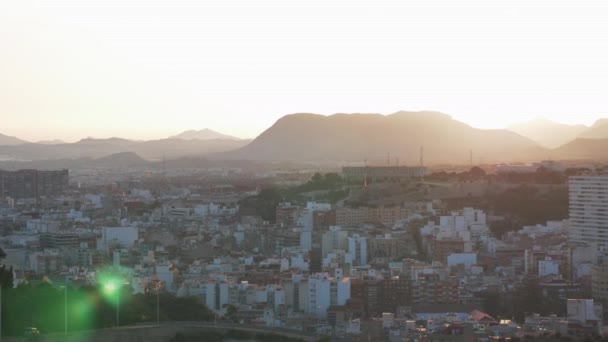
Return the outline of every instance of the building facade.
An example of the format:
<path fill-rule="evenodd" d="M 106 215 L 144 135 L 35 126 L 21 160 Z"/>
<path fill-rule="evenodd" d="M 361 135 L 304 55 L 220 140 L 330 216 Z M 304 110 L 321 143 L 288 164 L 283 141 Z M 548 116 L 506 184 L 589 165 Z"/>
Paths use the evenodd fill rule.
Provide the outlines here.
<path fill-rule="evenodd" d="M 582 243 L 596 246 L 596 252 L 603 252 L 608 251 L 608 174 L 590 174 L 586 175 L 574 176 L 569 178 L 569 212 L 571 228 L 570 231 L 570 241 L 573 243 Z"/>
<path fill-rule="evenodd" d="M 69 182 L 69 174 L 68 170 L 45 170 L 25 169 L 27 170 L 7 171 L 0 170 L 0 197 L 10 197 L 16 199 L 35 198 L 60 195 L 67 190 Z"/>

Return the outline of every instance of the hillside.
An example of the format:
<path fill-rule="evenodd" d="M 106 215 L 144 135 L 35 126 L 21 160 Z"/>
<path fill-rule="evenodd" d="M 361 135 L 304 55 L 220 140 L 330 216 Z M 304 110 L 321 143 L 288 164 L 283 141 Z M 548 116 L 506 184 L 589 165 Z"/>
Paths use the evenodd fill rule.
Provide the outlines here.
<path fill-rule="evenodd" d="M 590 139 L 608 139 L 608 119 L 600 119 L 595 122 L 593 126 L 580 134 L 579 138 Z"/>
<path fill-rule="evenodd" d="M 6 146 L 17 145 L 27 143 L 27 142 L 16 137 L 12 136 L 5 135 L 0 133 L 0 146 Z"/>
<path fill-rule="evenodd" d="M 550 152 L 553 159 L 580 160 L 587 160 L 604 161 L 608 160 L 608 139 L 589 139 L 579 138 Z"/>
<path fill-rule="evenodd" d="M 571 125 L 563 124 L 544 119 L 537 119 L 522 123 L 510 126 L 508 129 L 539 143 L 542 146 L 550 148 L 556 148 L 574 140 L 581 134 L 589 128 L 583 125 Z"/>
<path fill-rule="evenodd" d="M 210 129 L 203 129 L 199 130 L 191 130 L 185 131 L 177 135 L 169 137 L 169 139 L 177 139 L 194 140 L 192 139 L 201 140 L 211 140 L 215 139 L 230 140 L 242 140 L 238 138 L 228 135 L 214 131 Z"/>
<path fill-rule="evenodd" d="M 178 158 L 184 156 L 198 156 L 237 149 L 247 144 L 248 140 L 196 140 L 168 139 L 145 141 L 134 141 L 120 138 L 100 139 L 87 138 L 74 143 L 69 143 L 49 145 L 32 143 L 10 146 L 0 146 L 0 154 L 9 158 L 33 160 L 84 158 L 97 158 L 123 152 L 132 152 L 146 159 Z"/>
<path fill-rule="evenodd" d="M 331 161 L 353 161 L 361 162 L 365 159 L 386 162 L 389 153 L 393 164 L 398 157 L 401 163 L 418 163 L 420 146 L 424 146 L 425 161 L 463 163 L 469 161 L 470 152 L 472 148 L 475 161 L 482 160 L 486 162 L 512 160 L 527 160 L 539 154 L 543 149 L 530 139 L 506 130 L 485 130 L 477 129 L 456 120 L 445 114 L 434 112 L 398 112 L 390 115 L 370 114 L 337 114 L 329 116 L 314 114 L 294 114 L 285 116 L 260 135 L 250 144 L 238 150 L 221 154 L 225 158 L 245 158 L 253 160 Z"/>

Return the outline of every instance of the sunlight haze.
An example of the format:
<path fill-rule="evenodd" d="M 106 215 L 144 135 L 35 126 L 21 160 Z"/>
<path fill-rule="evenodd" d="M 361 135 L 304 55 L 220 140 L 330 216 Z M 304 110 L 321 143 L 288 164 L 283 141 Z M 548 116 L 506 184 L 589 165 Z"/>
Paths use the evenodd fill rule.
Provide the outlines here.
<path fill-rule="evenodd" d="M 159 139 L 190 129 L 210 128 L 226 134 L 252 139 L 285 114 L 300 112 L 325 114 L 358 112 L 387 114 L 401 110 L 436 110 L 479 128 L 504 128 L 511 124 L 541 117 L 564 123 L 591 124 L 600 117 L 607 117 L 608 80 L 608 4 L 603 1 L 511 1 L 285 1 L 219 0 L 215 1 L 137 0 L 106 1 L 10 0 L 0 2 L 0 132 L 32 141 L 57 138 L 72 142 L 87 136 Z"/>

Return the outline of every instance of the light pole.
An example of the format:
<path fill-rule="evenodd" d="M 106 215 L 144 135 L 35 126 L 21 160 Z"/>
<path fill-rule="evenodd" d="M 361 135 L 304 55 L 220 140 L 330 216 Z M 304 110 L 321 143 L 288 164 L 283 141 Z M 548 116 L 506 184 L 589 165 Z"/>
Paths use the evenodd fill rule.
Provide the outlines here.
<path fill-rule="evenodd" d="M 67 295 L 68 291 L 67 292 L 68 284 L 68 278 L 66 275 L 65 280 L 65 284 L 66 285 L 62 286 L 64 290 L 64 335 L 66 342 L 68 339 L 68 303 L 67 299 L 68 299 Z"/>
<path fill-rule="evenodd" d="M 159 297 L 161 285 L 160 281 L 159 283 L 157 283 L 155 287 L 156 289 L 156 298 L 157 300 L 156 304 L 157 313 L 156 311 L 157 321 L 157 325 L 160 325 L 160 308 Z"/>
<path fill-rule="evenodd" d="M 2 341 L 2 284 L 0 284 L 0 342 Z"/>
<path fill-rule="evenodd" d="M 67 290 L 68 286 L 67 281 L 68 283 L 67 275 L 65 279 L 64 296 L 64 330 L 66 341 L 68 340 L 68 319 Z"/>
<path fill-rule="evenodd" d="M 105 284 L 104 287 L 105 292 L 110 295 L 115 292 L 116 294 L 116 327 L 119 327 L 120 323 L 120 291 L 122 286 L 130 284 L 127 282 L 116 282 L 112 281 Z"/>
<path fill-rule="evenodd" d="M 116 291 L 116 325 L 117 329 L 119 326 L 119 314 L 120 310 L 119 309 L 119 305 L 120 301 L 119 300 L 120 289 L 119 287 Z"/>

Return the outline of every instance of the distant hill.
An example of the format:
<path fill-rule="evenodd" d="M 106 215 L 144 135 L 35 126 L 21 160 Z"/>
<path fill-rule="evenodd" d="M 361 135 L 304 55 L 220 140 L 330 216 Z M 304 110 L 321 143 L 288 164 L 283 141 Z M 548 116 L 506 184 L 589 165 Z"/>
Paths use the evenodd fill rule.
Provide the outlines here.
<path fill-rule="evenodd" d="M 135 153 L 131 152 L 122 152 L 114 154 L 95 159 L 95 163 L 98 164 L 112 166 L 119 165 L 130 166 L 143 165 L 149 162 Z"/>
<path fill-rule="evenodd" d="M 521 135 L 531 139 L 537 142 L 544 147 L 555 148 L 570 142 L 574 140 L 585 131 L 589 128 L 584 125 L 570 125 L 558 123 L 545 119 L 536 119 L 530 121 L 510 126 L 508 129 Z"/>
<path fill-rule="evenodd" d="M 178 158 L 184 156 L 198 156 L 237 149 L 247 144 L 250 140 L 194 140 L 168 139 L 145 141 L 135 141 L 119 138 L 99 139 L 87 138 L 74 143 L 69 143 L 49 145 L 29 143 L 20 145 L 8 146 L 0 146 L 0 155 L 16 159 L 39 160 L 85 158 L 98 158 L 122 152 L 132 152 L 146 159 Z"/>
<path fill-rule="evenodd" d="M 583 160 L 608 161 L 608 139 L 591 139 L 579 138 L 550 152 L 553 159 Z"/>
<path fill-rule="evenodd" d="M 227 135 L 214 131 L 210 129 L 202 129 L 200 130 L 191 130 L 185 131 L 177 135 L 169 137 L 169 139 L 180 139 L 191 140 L 195 139 L 200 140 L 210 140 L 214 139 L 233 140 L 242 140 L 239 138 Z"/>
<path fill-rule="evenodd" d="M 16 137 L 12 136 L 5 135 L 0 133 L 0 146 L 4 146 L 17 145 L 27 143 L 27 142 Z"/>
<path fill-rule="evenodd" d="M 608 139 L 608 119 L 600 119 L 595 122 L 593 126 L 579 135 L 580 138 L 593 139 Z"/>
<path fill-rule="evenodd" d="M 65 144 L 66 142 L 63 141 L 58 139 L 54 139 L 52 140 L 45 140 L 37 141 L 36 144 L 49 145 Z"/>
<path fill-rule="evenodd" d="M 392 164 L 396 163 L 395 158 L 400 158 L 400 163 L 418 164 L 420 146 L 424 146 L 424 161 L 441 162 L 468 163 L 471 148 L 475 163 L 482 159 L 484 162 L 533 159 L 544 151 L 535 142 L 516 133 L 505 130 L 487 130 L 477 129 L 453 119 L 448 115 L 436 112 L 406 112 L 402 111 L 390 115 L 370 114 L 337 114 L 329 116 L 314 114 L 292 114 L 283 117 L 248 145 L 238 150 L 220 154 L 223 158 L 244 158 L 253 160 L 324 161 L 353 161 L 362 162 L 366 158 L 371 161 L 386 161 L 389 152 Z"/>

